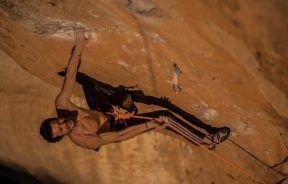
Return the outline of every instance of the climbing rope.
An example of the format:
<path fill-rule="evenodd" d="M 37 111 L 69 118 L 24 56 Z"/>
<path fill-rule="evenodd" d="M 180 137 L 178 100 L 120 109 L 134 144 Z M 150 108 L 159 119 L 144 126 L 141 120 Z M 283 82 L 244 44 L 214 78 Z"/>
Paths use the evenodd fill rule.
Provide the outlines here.
<path fill-rule="evenodd" d="M 231 139 L 228 139 L 229 141 L 240 149 L 242 150 L 252 157 L 256 160 L 264 165 L 268 168 L 274 171 L 282 176 L 287 177 L 287 174 L 283 173 L 278 170 L 274 168 L 276 166 L 270 166 L 261 160 L 251 153 L 241 146 Z M 284 160 L 285 161 L 286 161 L 288 157 Z M 277 167 L 277 164 L 276 165 Z"/>
<path fill-rule="evenodd" d="M 182 135 L 190 140 L 200 148 L 205 151 L 207 152 L 216 158 L 222 161 L 226 164 L 242 173 L 243 174 L 249 177 L 262 184 L 266 184 L 266 183 L 237 164 L 225 158 L 218 153 L 209 149 L 203 145 L 203 141 L 201 140 L 196 136 L 191 134 L 191 132 L 183 131 L 183 129 L 175 122 L 170 119 L 169 118 L 170 123 L 168 125 L 170 128 Z M 158 118 L 147 117 L 143 116 L 128 114 L 110 113 L 110 112 L 107 114 L 113 115 L 115 118 L 115 120 L 122 119 L 136 118 L 140 119 L 153 120 L 157 120 Z"/>

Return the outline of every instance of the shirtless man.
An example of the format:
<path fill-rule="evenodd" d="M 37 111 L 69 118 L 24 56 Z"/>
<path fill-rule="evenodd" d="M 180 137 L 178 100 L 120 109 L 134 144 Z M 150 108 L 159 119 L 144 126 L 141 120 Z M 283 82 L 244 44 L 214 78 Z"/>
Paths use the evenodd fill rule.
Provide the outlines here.
<path fill-rule="evenodd" d="M 218 143 L 222 142 L 223 138 L 228 138 L 229 132 L 223 135 L 228 137 L 224 137 L 220 133 L 216 135 L 216 140 L 207 138 L 204 134 L 189 126 L 168 111 L 158 111 L 142 114 L 140 115 L 155 118 L 149 121 L 141 119 L 127 119 L 123 121 L 117 120 L 109 112 L 97 111 L 99 109 L 85 109 L 77 106 L 70 101 L 74 86 L 76 82 L 76 75 L 77 73 L 81 55 L 83 50 L 91 38 L 90 35 L 87 39 L 85 36 L 85 32 L 82 28 L 75 31 L 75 47 L 68 64 L 64 81 L 61 91 L 57 97 L 55 102 L 58 118 L 50 118 L 43 121 L 40 129 L 40 133 L 47 142 L 56 142 L 62 139 L 63 136 L 68 135 L 73 142 L 79 146 L 90 149 L 96 149 L 104 145 L 112 143 L 124 141 L 149 130 L 160 128 L 165 128 L 171 118 L 178 123 L 181 128 L 184 132 L 192 132 L 194 134 L 205 144 Z M 94 98 L 98 98 L 97 94 Z"/>
<path fill-rule="evenodd" d="M 90 110 L 79 107 L 72 103 L 70 100 L 73 90 L 78 66 L 82 51 L 91 38 L 92 37 L 86 38 L 84 30 L 77 30 L 75 33 L 75 38 L 76 46 L 68 64 L 66 77 L 65 77 L 61 92 L 57 97 L 55 102 L 58 118 L 50 118 L 44 121 L 41 127 L 40 132 L 44 139 L 45 139 L 49 142 L 56 142 L 61 139 L 63 135 L 68 135 L 73 142 L 82 147 L 94 149 L 106 144 L 123 141 L 135 136 L 145 131 L 156 128 L 160 125 L 154 121 L 150 121 L 145 123 L 129 127 L 121 131 L 110 131 L 110 124 L 107 116 L 100 112 L 94 110 Z"/>

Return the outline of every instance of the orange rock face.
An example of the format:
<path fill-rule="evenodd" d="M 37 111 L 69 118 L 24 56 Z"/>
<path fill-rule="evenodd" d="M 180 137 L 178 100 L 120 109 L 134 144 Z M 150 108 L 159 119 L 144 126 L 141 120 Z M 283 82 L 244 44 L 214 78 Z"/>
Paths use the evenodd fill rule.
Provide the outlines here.
<path fill-rule="evenodd" d="M 283 173 L 288 173 L 288 162 L 281 163 L 288 155 L 288 65 L 287 2 L 283 0 L 220 1 L 210 0 L 205 1 L 189 0 L 126 0 L 104 1 L 100 0 L 70 1 L 66 0 L 26 1 L 0 1 L 0 100 L 0 161 L 5 164 L 15 164 L 24 168 L 31 174 L 44 183 L 55 181 L 62 183 L 132 183 L 142 184 L 211 183 L 256 183 L 256 181 L 244 175 L 199 149 L 194 145 L 172 133 L 160 132 L 146 133 L 124 142 L 104 146 L 99 153 L 78 147 L 67 138 L 58 143 L 48 144 L 39 136 L 39 126 L 45 118 L 55 116 L 54 101 L 64 80 L 55 73 L 64 69 L 68 62 L 73 44 L 73 31 L 78 27 L 83 27 L 91 32 L 93 39 L 84 52 L 80 70 L 99 80 L 115 85 L 123 84 L 127 86 L 136 85 L 147 94 L 155 96 L 166 96 L 174 103 L 207 123 L 217 127 L 227 126 L 232 129 L 231 139 L 264 162 Z M 277 183 L 284 177 L 260 163 L 229 141 L 217 146 L 216 152 L 233 161 L 267 183 Z M 80 106 L 87 107 L 81 87 L 77 85 L 72 101 Z M 182 73 L 178 74 L 177 82 L 181 89 L 177 94 L 173 88 L 173 63 L 177 64 Z M 160 109 L 156 106 L 137 104 L 141 112 L 145 112 Z"/>

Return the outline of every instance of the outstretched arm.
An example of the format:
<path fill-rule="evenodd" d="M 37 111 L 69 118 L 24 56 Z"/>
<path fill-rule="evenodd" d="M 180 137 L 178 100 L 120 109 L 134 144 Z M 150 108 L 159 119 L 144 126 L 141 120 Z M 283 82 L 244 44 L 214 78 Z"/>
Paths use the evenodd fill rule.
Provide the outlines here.
<path fill-rule="evenodd" d="M 81 54 L 86 45 L 89 41 L 91 38 L 91 36 L 88 38 L 85 37 L 85 32 L 83 29 L 79 29 L 75 31 L 75 48 L 74 50 L 67 66 L 67 70 L 65 78 L 62 87 L 61 91 L 57 97 L 56 100 L 56 107 L 59 108 L 64 107 L 69 108 L 71 105 L 70 98 L 72 94 L 75 83 L 78 65 L 79 65 Z"/>
<path fill-rule="evenodd" d="M 85 135 L 78 140 L 74 140 L 72 139 L 77 145 L 90 149 L 95 149 L 101 146 L 112 143 L 124 141 L 134 137 L 146 131 L 159 127 L 159 124 L 154 121 L 149 121 L 149 122 L 129 127 L 121 131 L 114 131 L 103 133 L 96 135 Z"/>

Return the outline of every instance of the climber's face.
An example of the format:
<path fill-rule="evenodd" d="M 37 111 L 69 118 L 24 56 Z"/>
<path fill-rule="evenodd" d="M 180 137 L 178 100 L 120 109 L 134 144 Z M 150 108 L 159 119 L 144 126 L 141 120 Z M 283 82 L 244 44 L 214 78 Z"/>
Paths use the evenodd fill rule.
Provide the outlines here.
<path fill-rule="evenodd" d="M 55 120 L 51 123 L 52 135 L 54 137 L 61 136 L 69 134 L 72 130 L 74 128 L 75 124 L 72 120 L 68 120 L 63 118 L 59 118 Z"/>

